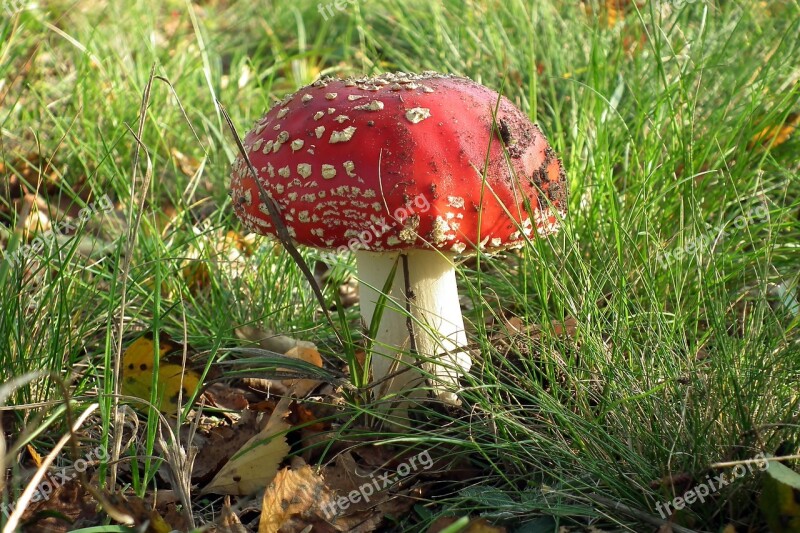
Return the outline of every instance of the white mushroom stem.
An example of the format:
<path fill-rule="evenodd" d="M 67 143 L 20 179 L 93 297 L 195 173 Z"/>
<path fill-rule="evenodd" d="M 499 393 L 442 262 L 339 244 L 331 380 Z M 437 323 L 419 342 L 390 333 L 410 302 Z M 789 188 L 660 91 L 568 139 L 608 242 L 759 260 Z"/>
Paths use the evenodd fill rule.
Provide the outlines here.
<path fill-rule="evenodd" d="M 411 391 L 425 386 L 423 373 L 414 367 L 417 362 L 412 351 L 414 347 L 418 359 L 425 361 L 422 368 L 433 378 L 430 385 L 438 399 L 452 405 L 458 405 L 459 376 L 469 371 L 471 360 L 464 348 L 467 342 L 460 306 L 452 257 L 437 251 L 415 250 L 400 252 L 356 252 L 361 311 L 366 327 L 370 327 L 385 286 L 396 260 L 397 268 L 390 291 L 384 300 L 385 306 L 373 344 L 371 359 L 372 380 L 377 381 L 399 370 L 407 370 L 381 384 L 373 392 L 375 399 L 391 396 L 394 401 L 406 397 L 421 397 L 424 393 Z M 408 256 L 405 263 L 400 254 Z M 413 346 L 409 328 L 413 331 Z"/>

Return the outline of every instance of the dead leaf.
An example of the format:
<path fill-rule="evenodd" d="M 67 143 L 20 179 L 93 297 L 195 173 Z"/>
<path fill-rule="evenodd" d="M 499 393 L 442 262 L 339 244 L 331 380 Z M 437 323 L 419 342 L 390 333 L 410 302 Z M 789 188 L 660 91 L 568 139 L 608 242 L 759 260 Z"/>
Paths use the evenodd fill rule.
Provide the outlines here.
<path fill-rule="evenodd" d="M 46 232 L 52 229 L 51 215 L 53 214 L 44 198 L 36 194 L 26 194 L 22 200 L 21 213 L 21 217 L 18 226 L 27 240 L 31 240 L 38 234 Z"/>
<path fill-rule="evenodd" d="M 187 515 L 186 510 L 182 508 L 180 497 L 174 490 L 163 489 L 154 494 L 156 511 L 163 517 L 165 522 L 171 526 L 173 530 L 184 531 L 188 531 L 192 529 L 192 525 Z"/>
<path fill-rule="evenodd" d="M 174 530 L 181 531 L 188 531 L 192 530 L 191 524 L 188 520 L 184 511 L 178 507 L 178 502 L 172 502 L 163 505 L 159 505 L 157 508 L 166 523 L 167 522 Z"/>
<path fill-rule="evenodd" d="M 608 27 L 612 27 L 623 20 L 625 15 L 625 9 L 630 2 L 627 0 L 606 0 L 605 4 L 606 10 L 606 23 Z"/>
<path fill-rule="evenodd" d="M 376 530 L 384 518 L 384 514 L 378 510 L 369 508 L 371 503 L 366 502 L 367 509 L 353 504 L 359 493 L 334 491 L 328 484 L 328 477 L 319 475 L 307 464 L 294 469 L 284 468 L 277 476 L 264 495 L 259 533 L 300 533 L 310 527 L 311 531 L 323 533 L 345 532 L 356 533 L 368 533 Z M 374 504 L 381 500 L 371 500 Z"/>
<path fill-rule="evenodd" d="M 269 396 L 281 397 L 288 396 L 290 392 L 288 387 L 284 386 L 280 380 L 274 380 L 266 378 L 254 378 L 242 377 L 241 382 L 244 386 L 248 387 L 258 394 L 265 394 Z M 252 402 L 250 408 L 254 408 Z"/>
<path fill-rule="evenodd" d="M 312 345 L 311 347 L 303 346 L 296 346 L 285 352 L 286 356 L 301 360 L 321 368 L 323 365 L 322 357 L 316 347 Z"/>
<path fill-rule="evenodd" d="M 86 186 L 86 178 L 82 175 L 70 175 L 69 185 L 61 178 L 69 169 L 68 165 L 56 159 L 55 155 L 47 158 L 36 153 L 16 153 L 6 157 L 0 163 L 0 196 L 4 201 L 0 202 L 0 215 L 10 218 L 11 214 L 5 206 L 12 206 L 19 214 L 22 210 L 23 198 L 30 196 L 41 198 L 44 207 L 43 212 L 53 219 L 61 220 L 68 216 L 76 219 L 81 208 L 76 199 L 89 203 L 92 190 Z"/>
<path fill-rule="evenodd" d="M 690 488 L 694 483 L 694 479 L 692 475 L 685 472 L 675 474 L 669 474 L 659 479 L 650 482 L 650 487 L 655 490 L 657 489 L 666 488 L 669 493 L 681 494 Z"/>
<path fill-rule="evenodd" d="M 295 358 L 322 368 L 323 364 L 322 358 L 315 346 L 310 347 L 304 346 L 295 346 L 287 351 L 284 355 L 288 357 Z M 322 381 L 310 379 L 288 379 L 281 382 L 290 389 L 290 394 L 299 398 L 304 398 L 319 385 Z"/>
<path fill-rule="evenodd" d="M 139 526 L 147 533 L 170 533 L 174 528 L 164 520 L 164 519 L 152 506 L 137 496 L 133 495 L 124 495 L 120 493 L 105 495 L 109 502 L 122 512 L 133 517 L 135 526 Z"/>
<path fill-rule="evenodd" d="M 216 382 L 209 385 L 204 391 L 204 395 L 211 405 L 225 409 L 240 411 L 246 410 L 249 404 L 247 397 L 241 389 L 220 382 Z"/>
<path fill-rule="evenodd" d="M 30 505 L 22 515 L 23 531 L 37 532 L 46 531 L 55 533 L 71 531 L 78 525 L 88 526 L 99 525 L 105 520 L 103 515 L 98 516 L 96 509 L 97 505 L 96 501 L 77 480 L 70 480 L 57 488 L 48 499 L 42 499 Z"/>
<path fill-rule="evenodd" d="M 459 533 L 506 533 L 506 528 L 501 526 L 492 526 L 489 522 L 482 518 L 471 519 L 466 527 L 459 530 Z M 438 533 L 455 523 L 461 519 L 454 517 L 439 517 L 428 529 L 425 533 Z"/>
<path fill-rule="evenodd" d="M 612 27 L 619 23 L 624 21 L 626 13 L 634 3 L 632 0 L 605 0 L 597 12 L 593 9 L 592 5 L 588 2 L 583 3 L 584 10 L 588 17 L 598 17 L 607 27 Z M 639 9 L 645 5 L 641 2 L 635 2 Z"/>
<path fill-rule="evenodd" d="M 759 145 L 763 148 L 771 147 L 774 148 L 786 142 L 800 124 L 800 113 L 790 113 L 787 117 L 783 124 L 772 126 L 767 126 L 753 136 L 748 144 L 748 148 L 751 149 L 757 145 Z"/>
<path fill-rule="evenodd" d="M 175 163 L 186 176 L 194 177 L 201 165 L 200 161 L 191 156 L 188 156 L 173 147 L 170 152 Z"/>
<path fill-rule="evenodd" d="M 23 531 L 40 532 L 63 532 L 89 527 L 102 525 L 107 519 L 105 513 L 98 513 L 98 503 L 77 479 L 72 479 L 59 486 L 47 499 L 43 499 L 29 507 L 23 515 Z M 104 495 L 106 503 L 113 506 L 119 514 L 126 515 L 133 519 L 133 525 L 144 533 L 169 533 L 173 529 L 152 506 L 137 496 L 118 493 Z"/>
<path fill-rule="evenodd" d="M 26 447 L 27 450 L 37 469 L 41 467 L 43 460 L 36 450 L 31 444 L 27 444 Z"/>
<path fill-rule="evenodd" d="M 13 200 L 25 193 L 33 193 L 40 192 L 45 195 L 53 194 L 58 192 L 58 188 L 62 183 L 61 177 L 67 166 L 52 160 L 44 159 L 37 153 L 18 154 L 0 163 L 0 175 L 7 177 L 8 189 L 4 187 L 0 190 L 0 194 L 7 195 L 7 199 Z M 75 180 L 82 184 L 83 180 Z"/>
<path fill-rule="evenodd" d="M 243 326 L 234 330 L 237 337 L 242 340 L 247 340 L 258 344 L 263 349 L 275 352 L 280 354 L 284 354 L 295 347 L 316 348 L 314 343 L 306 341 L 298 340 L 288 336 L 277 334 L 268 329 L 262 329 L 250 326 Z"/>
<path fill-rule="evenodd" d="M 262 429 L 258 420 L 258 414 L 254 411 L 249 409 L 244 411 L 239 421 L 232 426 L 225 425 L 213 427 L 205 434 L 196 436 L 195 444 L 200 451 L 195 460 L 192 472 L 192 481 L 201 484 L 207 483 L 230 459 L 240 449 Z"/>
<path fill-rule="evenodd" d="M 238 516 L 232 511 L 230 503 L 230 497 L 226 495 L 220 517 L 214 532 L 219 533 L 247 533 L 248 529 L 243 526 Z"/>
<path fill-rule="evenodd" d="M 284 335 L 275 334 L 270 330 L 245 326 L 235 330 L 236 335 L 241 339 L 257 343 L 261 348 L 309 363 L 321 368 L 323 367 L 323 360 L 314 343 L 295 339 Z M 261 378 L 244 378 L 243 380 L 247 385 L 256 389 L 279 395 L 291 395 L 299 398 L 303 398 L 320 385 L 322 381 L 310 379 L 298 379 L 276 380 Z"/>
<path fill-rule="evenodd" d="M 351 452 L 347 451 L 338 455 L 334 464 L 325 468 L 323 475 L 327 487 L 337 495 L 335 507 L 325 510 L 331 524 L 353 528 L 358 524 L 378 524 L 388 515 L 399 516 L 408 511 L 421 496 L 416 488 L 415 498 L 408 497 L 408 490 L 402 489 L 403 482 L 392 469 L 376 469 L 366 468 L 356 462 Z M 360 531 L 371 531 L 371 529 L 363 529 Z"/>
<path fill-rule="evenodd" d="M 763 486 L 759 502 L 761 511 L 765 518 L 771 532 L 776 533 L 795 533 L 800 531 L 800 473 L 777 461 L 768 462 L 761 480 Z"/>
<path fill-rule="evenodd" d="M 330 423 L 317 421 L 316 415 L 307 407 L 297 402 L 293 402 L 291 408 L 289 419 L 293 427 L 302 425 L 306 430 L 319 432 L 324 431 L 330 428 Z"/>
<path fill-rule="evenodd" d="M 270 533 L 302 531 L 305 527 L 319 523 L 318 527 L 314 527 L 312 531 L 322 531 L 319 527 L 326 522 L 322 509 L 334 504 L 334 498 L 332 494 L 325 486 L 323 478 L 315 473 L 310 466 L 306 465 L 299 469 L 284 468 L 278 473 L 265 492 L 263 499 L 262 512 L 259 524 L 259 533 Z"/>
<path fill-rule="evenodd" d="M 209 493 L 239 495 L 249 495 L 267 486 L 277 473 L 279 465 L 291 450 L 286 438 L 286 432 L 290 429 L 290 425 L 285 419 L 289 413 L 290 403 L 290 398 L 286 397 L 279 402 L 272 414 L 264 430 L 249 440 L 223 467 L 209 484 L 202 490 L 201 494 Z"/>

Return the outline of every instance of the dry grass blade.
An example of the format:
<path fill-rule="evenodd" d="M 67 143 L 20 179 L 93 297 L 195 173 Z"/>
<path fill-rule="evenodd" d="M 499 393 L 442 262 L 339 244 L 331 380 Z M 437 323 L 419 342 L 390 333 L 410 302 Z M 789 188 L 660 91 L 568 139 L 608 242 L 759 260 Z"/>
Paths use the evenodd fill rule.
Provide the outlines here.
<path fill-rule="evenodd" d="M 133 252 L 146 198 L 146 192 L 149 188 L 152 177 L 152 162 L 146 148 L 141 141 L 155 73 L 155 64 L 152 64 L 147 84 L 143 93 L 141 101 L 137 131 L 134 137 L 136 141 L 132 165 L 132 172 L 130 188 L 130 199 L 136 198 L 136 180 L 141 150 L 144 149 L 147 160 L 147 167 L 143 180 L 140 195 L 134 217 L 133 223 L 129 223 L 129 232 L 127 238 L 128 245 L 124 257 L 121 271 L 119 319 L 114 358 L 112 411 L 114 418 L 114 424 L 118 427 L 122 427 L 123 418 L 119 409 L 120 382 L 122 354 L 123 334 L 125 326 L 125 313 L 128 277 L 133 257 Z M 112 450 L 112 461 L 110 485 L 115 487 L 117 476 L 117 467 L 121 451 L 121 432 L 117 432 Z"/>
<path fill-rule="evenodd" d="M 37 488 L 47 472 L 47 470 L 53 462 L 59 453 L 73 437 L 73 432 L 77 430 L 83 423 L 99 406 L 98 404 L 92 404 L 89 408 L 85 410 L 70 428 L 70 433 L 63 435 L 45 459 L 34 475 L 21 495 L 3 530 L 3 533 L 8 533 L 16 531 L 23 513 L 32 499 Z M 120 516 L 114 516 L 115 519 L 124 522 L 133 522 L 132 517 Z M 107 509 L 110 515 L 115 511 Z"/>
<path fill-rule="evenodd" d="M 230 377 L 230 371 L 236 371 L 237 366 L 246 370 L 275 372 L 275 376 L 282 379 L 303 378 L 310 378 L 323 380 L 339 386 L 346 386 L 346 376 L 341 373 L 312 364 L 302 359 L 255 347 L 247 347 L 243 348 L 232 348 L 225 350 L 231 353 L 240 354 L 245 357 L 218 362 L 217 365 L 226 369 L 225 376 Z"/>
<path fill-rule="evenodd" d="M 224 106 L 218 101 L 216 101 L 235 140 L 240 155 L 244 160 L 253 176 L 255 182 L 259 188 L 259 195 L 261 200 L 266 207 L 276 229 L 276 235 L 286 251 L 293 259 L 306 278 L 315 296 L 320 303 L 320 307 L 324 315 L 339 343 L 343 345 L 343 341 L 330 315 L 325 300 L 313 274 L 305 262 L 302 256 L 292 242 L 291 238 L 280 216 L 279 206 L 268 195 L 258 178 L 258 173 L 252 164 L 245 150 L 238 133 Z"/>

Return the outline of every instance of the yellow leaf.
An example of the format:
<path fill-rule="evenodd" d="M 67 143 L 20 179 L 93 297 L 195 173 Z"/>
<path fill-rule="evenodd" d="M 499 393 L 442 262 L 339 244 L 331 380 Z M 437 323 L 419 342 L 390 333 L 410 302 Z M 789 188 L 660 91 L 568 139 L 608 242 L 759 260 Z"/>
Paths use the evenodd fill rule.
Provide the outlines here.
<path fill-rule="evenodd" d="M 263 498 L 262 511 L 259 523 L 259 533 L 278 533 L 282 527 L 300 521 L 304 523 L 325 522 L 323 511 L 324 507 L 333 505 L 334 498 L 330 490 L 325 486 L 323 478 L 315 473 L 310 466 L 305 465 L 298 469 L 285 468 L 278 472 L 275 478 L 266 490 Z"/>
<path fill-rule="evenodd" d="M 798 124 L 800 124 L 800 113 L 790 113 L 783 124 L 775 126 L 767 126 L 758 133 L 754 135 L 748 145 L 748 149 L 760 144 L 765 147 L 770 145 L 774 148 L 784 143 L 794 132 Z"/>
<path fill-rule="evenodd" d="M 770 529 L 774 533 L 790 533 L 800 531 L 800 474 L 780 463 L 771 461 L 763 477 L 763 488 L 760 500 L 760 507 Z"/>
<path fill-rule="evenodd" d="M 295 346 L 287 351 L 285 355 L 314 365 L 320 368 L 324 365 L 320 354 L 316 347 Z"/>
<path fill-rule="evenodd" d="M 316 347 L 307 347 L 298 345 L 288 350 L 284 355 L 312 364 L 320 368 L 323 368 L 323 362 L 320 354 Z M 282 381 L 284 385 L 290 388 L 290 394 L 299 398 L 304 397 L 317 387 L 321 381 L 310 379 L 289 379 Z"/>
<path fill-rule="evenodd" d="M 612 27 L 624 19 L 625 12 L 624 11 L 624 5 L 620 5 L 620 3 L 616 0 L 607 0 L 606 2 L 607 16 L 606 20 L 608 27 Z"/>
<path fill-rule="evenodd" d="M 208 493 L 238 495 L 249 495 L 267 486 L 275 477 L 280 463 L 290 450 L 286 437 L 290 425 L 285 419 L 289 412 L 291 398 L 284 396 L 276 406 L 264 430 L 246 442 L 240 449 L 223 467 L 206 487 L 200 492 L 204 494 Z"/>
<path fill-rule="evenodd" d="M 199 373 L 189 368 L 184 368 L 182 362 L 183 346 L 173 341 L 167 336 L 162 334 L 159 339 L 158 370 L 156 400 L 155 405 L 165 414 L 176 415 L 179 409 L 179 395 L 184 402 L 188 400 L 201 384 Z M 152 333 L 148 332 L 137 339 L 123 353 L 121 389 L 123 394 L 140 398 L 150 401 L 153 382 L 153 374 L 155 366 L 155 345 Z"/>
<path fill-rule="evenodd" d="M 34 448 L 29 443 L 26 446 L 28 452 L 37 468 L 40 468 L 43 462 L 42 458 Z"/>
<path fill-rule="evenodd" d="M 171 153 L 173 160 L 184 174 L 190 177 L 195 176 L 201 164 L 196 158 L 184 154 L 175 148 L 171 148 Z"/>

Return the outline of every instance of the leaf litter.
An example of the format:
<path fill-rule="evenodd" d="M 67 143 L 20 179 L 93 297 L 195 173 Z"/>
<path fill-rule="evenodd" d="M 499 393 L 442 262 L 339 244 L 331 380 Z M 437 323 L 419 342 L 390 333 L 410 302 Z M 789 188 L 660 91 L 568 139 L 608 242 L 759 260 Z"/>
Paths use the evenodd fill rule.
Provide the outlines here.
<path fill-rule="evenodd" d="M 447 461 L 425 452 L 425 457 L 398 446 L 374 446 L 379 436 L 357 439 L 337 438 L 334 429 L 352 421 L 342 408 L 341 390 L 315 378 L 266 379 L 235 378 L 212 383 L 202 391 L 203 410 L 196 403 L 189 417 L 197 431 L 182 431 L 179 445 L 159 439 L 153 454 L 167 458 L 176 446 L 188 452 L 193 505 L 221 506 L 221 514 L 201 520 L 215 531 L 301 531 L 362 532 L 378 531 L 391 519 L 401 517 L 429 496 L 430 482 L 448 470 Z M 174 488 L 174 479 L 164 463 L 156 475 L 158 491 L 149 491 L 141 499 L 129 488 L 106 494 L 107 501 L 134 520 L 128 524 L 147 532 L 188 531 L 192 526 Z M 77 479 L 59 487 L 49 498 L 28 506 L 22 517 L 29 531 L 63 531 L 103 524 L 106 519 L 97 500 Z M 264 350 L 283 352 L 287 361 L 296 360 L 321 368 L 326 363 L 314 344 L 257 328 L 245 328 L 236 332 L 242 340 L 248 339 Z M 127 448 L 140 446 L 144 438 L 144 423 L 127 429 Z M 124 486 L 134 480 L 134 471 L 129 461 L 122 461 L 119 482 Z M 98 488 L 97 463 L 87 468 L 93 487 Z M 161 342 L 165 352 L 181 344 L 162 335 Z M 101 436 L 89 429 L 81 439 L 96 440 Z M 409 472 L 402 470 L 408 464 L 416 467 Z"/>

